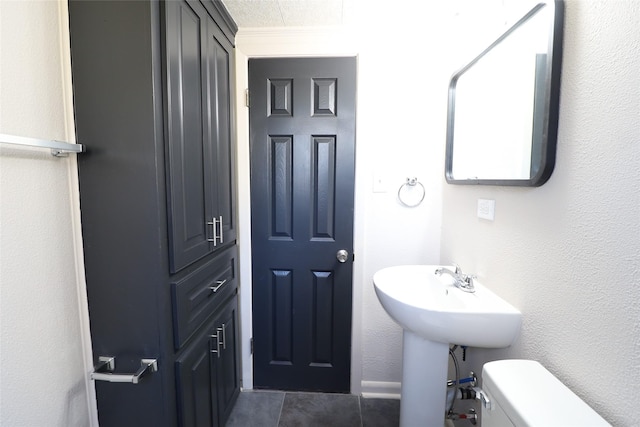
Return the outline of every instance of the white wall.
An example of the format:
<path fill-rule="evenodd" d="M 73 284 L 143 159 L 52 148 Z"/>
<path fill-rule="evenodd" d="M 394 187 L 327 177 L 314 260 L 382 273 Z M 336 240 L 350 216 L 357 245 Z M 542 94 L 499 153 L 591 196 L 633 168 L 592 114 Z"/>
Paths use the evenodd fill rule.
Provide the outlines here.
<path fill-rule="evenodd" d="M 85 373 L 90 367 L 91 355 L 85 352 L 83 337 L 88 338 L 80 230 L 76 164 L 74 155 L 61 159 L 55 158 L 46 150 L 15 148 L 0 143 L 0 425 L 15 427 L 85 427 L 95 421 L 93 385 L 88 382 Z M 0 133 L 74 142 L 70 87 L 70 72 L 66 2 L 42 1 L 1 1 L 0 9 Z M 84 366 L 88 357 L 89 368 Z"/>
<path fill-rule="evenodd" d="M 470 362 L 463 368 L 479 372 L 484 361 L 505 358 L 537 359 L 615 426 L 639 426 L 634 396 L 640 393 L 640 384 L 633 377 L 640 367 L 640 110 L 640 3 L 633 0 L 567 0 L 566 5 L 565 34 L 561 91 L 557 163 L 551 179 L 540 188 L 477 187 L 444 185 L 443 198 L 442 259 L 459 262 L 465 270 L 479 274 L 479 280 L 520 309 L 523 315 L 523 324 L 519 340 L 507 350 L 470 350 Z M 477 198 L 496 199 L 496 215 L 493 223 L 478 219 L 475 214 Z"/>

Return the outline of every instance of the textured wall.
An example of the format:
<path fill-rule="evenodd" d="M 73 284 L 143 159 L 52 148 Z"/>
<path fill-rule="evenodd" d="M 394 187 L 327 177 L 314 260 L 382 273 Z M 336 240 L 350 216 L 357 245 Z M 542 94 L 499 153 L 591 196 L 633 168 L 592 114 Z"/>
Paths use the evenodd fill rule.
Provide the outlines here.
<path fill-rule="evenodd" d="M 14 148 L 2 144 L 0 154 L 0 425 L 15 427 L 84 427 L 90 424 L 88 393 L 83 356 L 83 329 L 81 319 L 86 302 L 80 303 L 81 264 L 76 263 L 79 231 L 77 200 L 77 175 L 74 156 L 57 160 L 46 150 Z M 1 1 L 0 6 L 0 133 L 67 141 L 73 139 L 72 122 L 70 127 L 68 52 L 61 34 L 65 31 L 66 4 L 51 1 L 33 2 Z"/>
<path fill-rule="evenodd" d="M 557 163 L 550 181 L 540 188 L 475 187 L 444 185 L 443 198 L 442 260 L 456 260 L 467 271 L 477 273 L 481 281 L 522 311 L 523 324 L 519 340 L 507 350 L 470 350 L 470 362 L 463 368 L 479 371 L 484 361 L 506 358 L 537 359 L 615 426 L 639 426 L 640 422 L 633 414 L 637 405 L 632 397 L 640 393 L 640 385 L 632 378 L 640 366 L 640 108 L 640 2 L 632 0 L 567 0 L 566 5 L 565 34 Z M 476 218 L 477 198 L 496 199 L 496 221 L 490 222 Z"/>
<path fill-rule="evenodd" d="M 378 269 L 401 264 L 435 264 L 439 262 L 441 179 L 441 162 L 444 156 L 444 129 L 441 125 L 445 119 L 446 110 L 436 93 L 445 94 L 448 71 L 437 65 L 442 54 L 437 45 L 424 46 L 423 41 L 434 37 L 425 35 L 439 26 L 434 6 L 411 1 L 412 10 L 407 16 L 404 11 L 384 8 L 362 11 L 359 15 L 368 18 L 358 23 L 359 43 L 359 58 L 357 127 L 359 202 L 356 207 L 356 224 L 361 224 L 361 246 L 356 258 L 356 266 L 360 274 L 353 283 L 361 289 L 362 328 L 353 332 L 362 336 L 362 393 L 398 393 L 402 369 L 402 329 L 389 318 L 376 297 L 373 285 L 373 276 Z M 408 208 L 398 203 L 398 190 L 408 177 L 417 177 L 425 188 L 425 199 L 418 207 Z M 403 31 L 380 31 L 381 22 L 404 22 Z M 386 192 L 375 193 L 373 180 L 379 176 L 386 182 Z"/>

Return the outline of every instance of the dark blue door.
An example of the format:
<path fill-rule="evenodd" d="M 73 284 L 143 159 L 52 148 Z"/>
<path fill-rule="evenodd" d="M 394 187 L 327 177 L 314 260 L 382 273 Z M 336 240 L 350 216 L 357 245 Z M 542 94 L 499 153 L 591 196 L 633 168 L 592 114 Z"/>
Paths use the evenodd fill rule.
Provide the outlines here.
<path fill-rule="evenodd" d="M 350 388 L 354 179 L 356 58 L 280 58 L 276 59 L 253 59 L 249 61 L 253 287 L 254 387 L 259 388 L 348 392 Z M 349 254 L 341 263 L 337 256 L 341 250 Z"/>

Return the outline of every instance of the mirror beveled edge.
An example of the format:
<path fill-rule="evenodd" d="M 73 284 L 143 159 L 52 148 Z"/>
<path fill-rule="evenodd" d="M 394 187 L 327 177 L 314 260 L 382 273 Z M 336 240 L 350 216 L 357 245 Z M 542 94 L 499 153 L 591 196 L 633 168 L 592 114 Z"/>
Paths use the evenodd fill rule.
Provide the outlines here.
<path fill-rule="evenodd" d="M 452 75 L 448 92 L 447 131 L 446 142 L 445 173 L 446 182 L 450 184 L 463 185 L 485 185 L 539 187 L 549 180 L 555 166 L 559 111 L 560 83 L 562 60 L 563 29 L 564 23 L 564 0 L 549 0 L 540 2 L 476 57 Z M 548 55 L 552 60 L 547 62 L 546 77 L 548 83 L 545 88 L 545 109 L 542 141 L 539 142 L 542 154 L 540 166 L 536 174 L 528 179 L 455 179 L 452 173 L 453 161 L 453 139 L 455 104 L 455 93 L 457 81 L 460 76 L 502 41 L 534 15 L 540 4 L 553 7 L 553 25 L 550 25 Z"/>

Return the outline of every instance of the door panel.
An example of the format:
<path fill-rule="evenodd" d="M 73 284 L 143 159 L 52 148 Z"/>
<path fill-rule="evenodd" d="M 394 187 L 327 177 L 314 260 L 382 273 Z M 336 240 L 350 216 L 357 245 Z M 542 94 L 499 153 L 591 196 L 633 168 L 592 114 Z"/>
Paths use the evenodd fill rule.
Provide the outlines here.
<path fill-rule="evenodd" d="M 352 253 L 353 237 L 354 148 L 355 142 L 355 58 L 302 58 L 298 59 L 254 59 L 249 62 L 250 93 L 251 161 L 254 341 L 254 387 L 297 390 L 349 391 L 350 373 L 352 279 L 352 259 L 340 264 L 336 258 L 337 250 L 344 249 Z"/>
<path fill-rule="evenodd" d="M 270 234 L 270 239 L 280 239 L 291 240 L 293 237 L 293 219 L 292 215 L 293 211 L 293 158 L 292 137 L 288 136 L 275 137 L 271 136 L 270 138 L 271 152 L 271 157 L 270 161 L 271 171 L 271 181 L 269 184 L 272 194 L 271 207 L 270 212 L 271 220 L 269 224 L 271 227 Z"/>
<path fill-rule="evenodd" d="M 311 214 L 314 215 L 310 219 L 313 225 L 313 234 L 312 239 L 334 239 L 335 233 L 334 225 L 335 215 L 334 203 L 336 194 L 335 181 L 335 136 L 329 136 L 321 137 L 319 136 L 313 136 L 312 170 L 313 178 L 312 188 L 315 189 Z"/>

